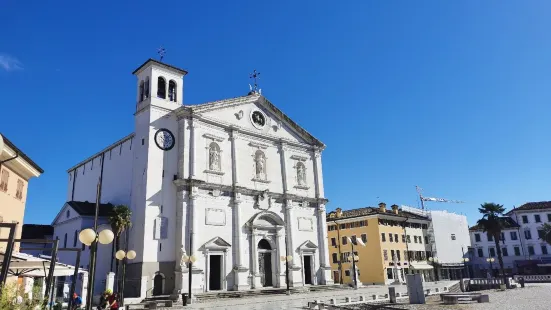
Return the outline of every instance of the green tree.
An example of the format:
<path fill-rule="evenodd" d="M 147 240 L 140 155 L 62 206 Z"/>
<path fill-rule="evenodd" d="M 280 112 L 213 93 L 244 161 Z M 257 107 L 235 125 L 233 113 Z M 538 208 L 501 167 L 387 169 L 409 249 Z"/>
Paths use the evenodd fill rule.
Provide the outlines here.
<path fill-rule="evenodd" d="M 544 223 L 541 227 L 540 229 L 541 231 L 540 239 L 546 242 L 551 245 L 551 225 L 548 223 Z"/>
<path fill-rule="evenodd" d="M 483 228 L 483 231 L 492 236 L 494 241 L 501 273 L 505 284 L 507 283 L 505 274 L 501 248 L 499 242 L 503 228 L 503 223 L 500 219 L 505 211 L 505 209 L 502 205 L 494 203 L 483 203 L 479 209 L 479 211 L 482 215 L 482 218 L 477 221 L 477 224 Z"/>
<path fill-rule="evenodd" d="M 109 222 L 113 231 L 115 237 L 115 241 L 112 245 L 115 247 L 111 256 L 111 270 L 113 265 L 113 260 L 115 260 L 114 253 L 120 249 L 120 240 L 121 234 L 132 226 L 131 219 L 132 212 L 128 206 L 124 205 L 118 205 L 113 208 L 113 212 L 109 215 Z M 119 262 L 117 259 L 115 262 L 115 269 L 118 278 L 118 272 Z"/>

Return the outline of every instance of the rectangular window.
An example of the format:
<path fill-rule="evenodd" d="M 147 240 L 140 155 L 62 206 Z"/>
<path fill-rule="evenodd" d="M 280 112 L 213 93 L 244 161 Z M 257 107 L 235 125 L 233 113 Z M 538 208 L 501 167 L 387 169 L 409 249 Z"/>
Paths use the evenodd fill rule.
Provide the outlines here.
<path fill-rule="evenodd" d="M 22 180 L 18 180 L 17 182 L 16 197 L 17 199 L 22 200 L 23 196 L 23 192 L 24 184 Z"/>
<path fill-rule="evenodd" d="M 478 233 L 474 234 L 475 240 L 475 242 L 480 242 L 481 240 L 480 235 L 481 234 Z"/>
<path fill-rule="evenodd" d="M 402 235 L 402 242 L 405 243 L 406 241 L 406 236 L 404 235 Z"/>
<path fill-rule="evenodd" d="M 402 260 L 401 259 L 401 255 L 400 250 L 397 250 L 396 253 L 398 261 Z"/>
<path fill-rule="evenodd" d="M 519 256 L 521 255 L 520 251 L 520 247 L 516 246 L 514 248 L 514 252 L 515 256 Z"/>
<path fill-rule="evenodd" d="M 538 230 L 538 238 L 543 240 L 544 236 L 544 234 L 543 230 Z"/>
<path fill-rule="evenodd" d="M 393 242 L 393 234 L 391 233 L 387 234 L 389 235 L 389 242 Z"/>
<path fill-rule="evenodd" d="M 332 256 L 333 263 L 338 263 L 338 257 L 337 253 L 333 253 Z"/>
<path fill-rule="evenodd" d="M 0 191 L 6 192 L 7 190 L 8 183 L 9 177 L 9 172 L 5 169 L 4 168 L 1 172 L 0 177 Z"/>
<path fill-rule="evenodd" d="M 511 233 L 510 231 L 510 236 L 511 240 L 518 240 L 518 237 L 517 232 L 513 231 Z"/>
<path fill-rule="evenodd" d="M 531 233 L 532 232 L 528 229 L 524 231 L 525 237 L 525 239 L 529 240 L 532 239 Z"/>
<path fill-rule="evenodd" d="M 361 240 L 365 243 L 367 243 L 367 234 L 361 234 Z"/>
<path fill-rule="evenodd" d="M 456 238 L 455 234 L 451 234 L 451 240 L 456 240 Z"/>
<path fill-rule="evenodd" d="M 411 243 L 411 240 L 410 235 L 408 235 L 406 236 L 407 242 L 407 243 Z"/>
<path fill-rule="evenodd" d="M 535 216 L 534 214 L 535 221 L 536 223 L 540 223 L 541 222 L 541 218 L 540 215 L 536 214 Z"/>
<path fill-rule="evenodd" d="M 355 245 L 357 245 L 357 239 L 356 235 L 353 235 L 351 238 L 352 243 Z"/>
<path fill-rule="evenodd" d="M 393 250 L 391 250 L 391 259 L 394 260 L 395 255 L 395 251 Z"/>
<path fill-rule="evenodd" d="M 78 234 L 78 230 L 75 230 L 73 243 L 73 247 L 76 247 L 77 246 Z"/>
<path fill-rule="evenodd" d="M 493 242 L 493 236 L 489 234 L 487 234 L 487 241 L 489 242 Z"/>
<path fill-rule="evenodd" d="M 340 229 L 345 229 L 346 227 L 346 225 L 344 224 L 340 224 Z"/>
<path fill-rule="evenodd" d="M 490 257 L 494 257 L 496 256 L 495 249 L 496 248 L 489 248 L 489 255 Z"/>
<path fill-rule="evenodd" d="M 528 223 L 528 216 L 524 215 L 522 217 L 523 224 L 524 222 L 525 224 Z"/>
<path fill-rule="evenodd" d="M 388 261 L 388 250 L 384 249 L 386 250 L 383 250 L 383 254 L 385 262 L 386 261 Z"/>
<path fill-rule="evenodd" d="M 381 238 L 382 242 L 386 242 L 386 238 L 384 233 L 381 233 Z"/>
<path fill-rule="evenodd" d="M 331 245 L 335 247 L 337 246 L 336 242 L 336 238 L 331 238 Z"/>
<path fill-rule="evenodd" d="M 548 250 L 546 245 L 541 245 L 542 254 L 545 255 L 549 254 L 548 253 Z"/>
<path fill-rule="evenodd" d="M 341 245 L 342 243 L 342 245 L 346 245 L 347 243 L 347 237 L 343 236 L 342 239 Z"/>
<path fill-rule="evenodd" d="M 505 234 L 502 232 L 501 231 L 500 237 L 500 241 L 505 241 Z"/>
<path fill-rule="evenodd" d="M 503 247 L 502 250 L 502 256 L 506 257 L 507 255 L 508 257 L 508 251 L 507 247 Z"/>
<path fill-rule="evenodd" d="M 528 251 L 529 255 L 535 255 L 535 251 L 533 246 L 528 246 Z"/>
<path fill-rule="evenodd" d="M 547 221 L 550 222 L 551 222 L 551 214 L 547 214 Z"/>
<path fill-rule="evenodd" d="M 428 236 L 424 236 L 425 242 L 425 244 L 429 244 L 429 241 Z"/>
<path fill-rule="evenodd" d="M 350 270 L 345 270 L 345 276 L 350 276 Z"/>
<path fill-rule="evenodd" d="M 399 234 L 395 234 L 394 237 L 396 243 L 398 243 L 399 242 L 398 235 Z"/>
<path fill-rule="evenodd" d="M 417 238 L 417 236 L 414 236 L 414 243 L 418 243 Z"/>

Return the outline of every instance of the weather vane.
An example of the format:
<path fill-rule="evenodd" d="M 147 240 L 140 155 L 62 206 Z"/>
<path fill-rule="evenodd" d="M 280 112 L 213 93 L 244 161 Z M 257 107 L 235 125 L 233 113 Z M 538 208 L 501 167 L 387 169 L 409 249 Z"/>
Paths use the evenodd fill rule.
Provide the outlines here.
<path fill-rule="evenodd" d="M 160 55 L 160 61 L 162 61 L 166 52 L 165 48 L 161 46 L 158 50 L 158 54 Z"/>
<path fill-rule="evenodd" d="M 252 71 L 254 72 L 250 74 L 250 78 L 254 80 L 254 87 L 249 84 L 251 92 L 255 92 L 253 93 L 259 92 L 258 85 L 258 81 L 260 73 L 256 71 L 256 69 Z"/>

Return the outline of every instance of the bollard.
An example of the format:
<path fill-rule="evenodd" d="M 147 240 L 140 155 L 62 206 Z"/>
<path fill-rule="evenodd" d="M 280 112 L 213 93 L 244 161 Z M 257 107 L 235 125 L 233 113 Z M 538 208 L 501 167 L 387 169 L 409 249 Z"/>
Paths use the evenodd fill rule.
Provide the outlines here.
<path fill-rule="evenodd" d="M 390 303 L 395 304 L 396 302 L 396 291 L 395 287 L 389 287 L 389 294 L 388 294 L 390 299 Z"/>
<path fill-rule="evenodd" d="M 519 282 L 521 286 L 521 288 L 524 288 L 525 286 L 525 281 L 524 277 L 523 277 L 519 279 Z"/>
<path fill-rule="evenodd" d="M 375 293 L 373 296 L 372 294 L 372 299 L 375 300 L 377 300 L 377 296 Z"/>
<path fill-rule="evenodd" d="M 182 293 L 181 296 L 182 296 L 182 300 L 183 306 L 187 306 L 188 302 L 188 294 L 184 293 Z"/>
<path fill-rule="evenodd" d="M 360 302 L 364 302 L 365 301 L 365 297 L 364 296 L 360 296 L 359 299 Z"/>

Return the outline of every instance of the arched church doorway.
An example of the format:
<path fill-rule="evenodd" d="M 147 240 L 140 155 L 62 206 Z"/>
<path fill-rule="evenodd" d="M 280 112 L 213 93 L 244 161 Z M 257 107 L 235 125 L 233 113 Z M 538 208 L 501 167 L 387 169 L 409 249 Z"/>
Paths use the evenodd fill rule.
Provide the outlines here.
<path fill-rule="evenodd" d="M 263 287 L 273 286 L 272 275 L 272 249 L 270 243 L 265 239 L 261 239 L 258 244 L 258 256 L 259 270 L 261 278 L 261 283 Z"/>
<path fill-rule="evenodd" d="M 154 296 L 158 296 L 163 294 L 163 287 L 164 277 L 162 274 L 158 273 L 157 273 L 154 278 L 153 281 L 153 288 L 152 295 Z"/>

